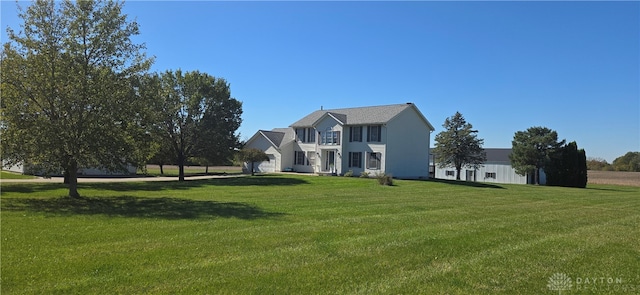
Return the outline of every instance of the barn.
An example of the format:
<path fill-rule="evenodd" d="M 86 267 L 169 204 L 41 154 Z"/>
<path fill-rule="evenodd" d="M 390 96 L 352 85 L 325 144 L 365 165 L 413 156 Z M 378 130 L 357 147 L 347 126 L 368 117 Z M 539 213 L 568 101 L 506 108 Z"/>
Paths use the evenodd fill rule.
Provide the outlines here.
<path fill-rule="evenodd" d="M 468 181 L 492 183 L 515 184 L 528 184 L 533 183 L 533 179 L 532 175 L 518 175 L 512 166 L 509 157 L 513 150 L 509 148 L 485 148 L 486 160 L 482 167 L 478 169 L 472 169 L 464 167 L 461 171 L 461 180 Z M 445 179 L 456 180 L 456 172 L 454 167 L 439 168 L 434 162 L 432 157 L 431 161 L 432 169 L 435 173 L 434 177 L 440 179 Z M 546 183 L 546 178 L 543 170 L 540 173 L 540 184 Z"/>

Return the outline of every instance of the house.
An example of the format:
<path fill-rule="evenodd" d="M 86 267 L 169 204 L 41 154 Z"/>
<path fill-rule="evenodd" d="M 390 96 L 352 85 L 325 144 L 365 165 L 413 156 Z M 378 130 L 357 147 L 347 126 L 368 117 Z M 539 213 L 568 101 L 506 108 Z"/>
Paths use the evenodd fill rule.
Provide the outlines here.
<path fill-rule="evenodd" d="M 475 170 L 462 167 L 460 179 L 466 181 L 511 184 L 529 184 L 533 183 L 533 175 L 528 175 L 522 176 L 517 174 L 510 161 L 509 156 L 513 150 L 509 148 L 485 148 L 486 160 L 480 168 Z M 454 167 L 441 168 L 434 164 L 434 158 L 433 154 L 431 159 L 432 171 L 435 172 L 433 176 L 439 179 L 447 179 L 456 180 L 456 172 Z M 540 183 L 543 184 L 546 182 L 544 171 L 540 171 Z"/>
<path fill-rule="evenodd" d="M 263 150 L 269 157 L 271 161 L 259 163 L 254 169 L 258 172 L 277 172 L 288 171 L 342 175 L 351 170 L 355 176 L 365 172 L 374 175 L 380 173 L 386 173 L 398 178 L 425 179 L 429 177 L 429 168 L 430 136 L 435 129 L 413 103 L 325 110 L 321 109 L 311 113 L 292 124 L 287 128 L 278 128 L 270 131 L 260 130 L 248 140 L 245 147 Z M 245 171 L 251 166 L 245 163 Z"/>

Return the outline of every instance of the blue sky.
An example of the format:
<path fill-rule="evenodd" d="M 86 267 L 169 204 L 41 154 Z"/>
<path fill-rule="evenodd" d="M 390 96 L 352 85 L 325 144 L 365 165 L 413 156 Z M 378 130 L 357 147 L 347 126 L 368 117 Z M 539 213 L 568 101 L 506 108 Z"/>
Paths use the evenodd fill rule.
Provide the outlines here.
<path fill-rule="evenodd" d="M 322 106 L 326 109 L 414 102 L 436 129 L 432 138 L 441 131 L 444 120 L 458 111 L 478 130 L 487 147 L 510 147 L 514 133 L 535 126 L 544 126 L 557 131 L 561 139 L 576 141 L 589 157 L 600 157 L 610 161 L 629 151 L 640 151 L 640 2 L 209 2 L 168 2 L 130 1 L 125 4 L 125 13 L 140 24 L 141 33 L 135 40 L 146 43 L 148 56 L 156 56 L 152 71 L 176 70 L 198 70 L 226 79 L 231 85 L 232 95 L 243 103 L 243 123 L 239 131 L 246 140 L 258 130 L 285 127 Z M 2 1 L 2 42 L 7 42 L 5 27 L 19 28 L 20 21 L 16 16 L 15 2 Z"/>

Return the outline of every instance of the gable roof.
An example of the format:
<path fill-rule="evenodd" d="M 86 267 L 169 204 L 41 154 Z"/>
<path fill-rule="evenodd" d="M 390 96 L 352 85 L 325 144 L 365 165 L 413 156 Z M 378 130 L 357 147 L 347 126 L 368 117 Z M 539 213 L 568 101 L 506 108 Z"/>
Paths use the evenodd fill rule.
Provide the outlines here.
<path fill-rule="evenodd" d="M 294 128 L 299 127 L 312 127 L 325 116 L 330 116 L 337 120 L 341 125 L 361 125 L 382 124 L 386 124 L 406 109 L 413 108 L 424 121 L 431 130 L 435 130 L 433 127 L 428 121 L 412 103 L 407 103 L 405 104 L 401 104 L 378 106 L 363 107 L 323 110 L 317 110 L 299 120 L 291 125 L 290 126 Z"/>
<path fill-rule="evenodd" d="M 285 138 L 293 138 L 294 134 L 293 130 L 290 128 L 275 128 L 271 131 L 263 130 L 258 130 L 258 132 L 247 141 L 247 143 L 251 142 L 257 138 L 258 136 L 262 136 L 268 140 L 274 147 L 279 148 L 285 144 L 289 142 Z"/>
<path fill-rule="evenodd" d="M 275 147 L 279 147 L 284 137 L 284 132 L 266 131 L 260 130 L 259 132 L 271 142 Z"/>

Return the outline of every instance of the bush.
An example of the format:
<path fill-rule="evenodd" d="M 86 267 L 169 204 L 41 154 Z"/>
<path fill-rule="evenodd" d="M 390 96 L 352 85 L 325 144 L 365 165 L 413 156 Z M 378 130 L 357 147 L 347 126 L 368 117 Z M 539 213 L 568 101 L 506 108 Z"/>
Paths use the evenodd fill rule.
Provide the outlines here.
<path fill-rule="evenodd" d="M 381 185 L 392 186 L 393 184 L 393 178 L 391 174 L 385 174 L 381 173 L 376 175 L 376 179 L 377 179 L 379 184 Z"/>
<path fill-rule="evenodd" d="M 354 173 L 353 170 L 348 170 L 345 174 L 344 172 L 344 177 L 353 177 Z"/>
<path fill-rule="evenodd" d="M 362 172 L 359 177 L 362 178 L 369 178 L 369 173 L 367 172 Z"/>

